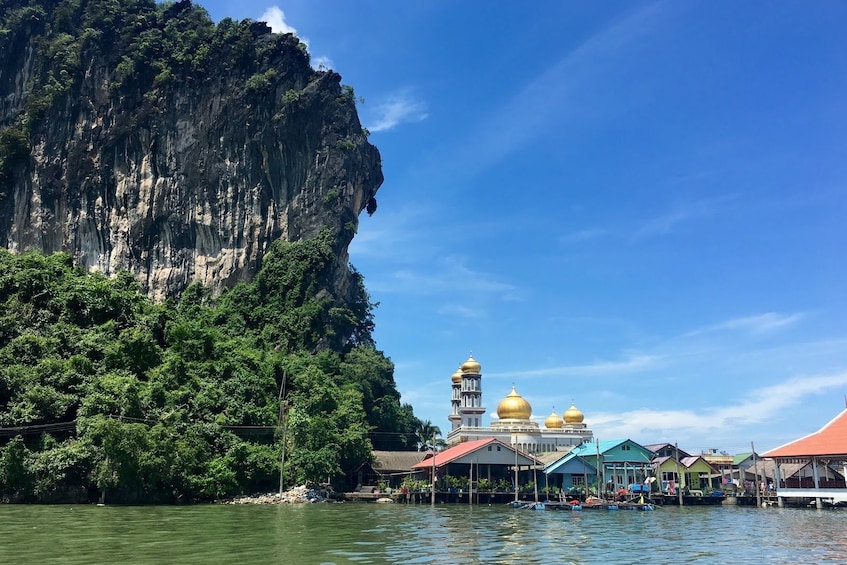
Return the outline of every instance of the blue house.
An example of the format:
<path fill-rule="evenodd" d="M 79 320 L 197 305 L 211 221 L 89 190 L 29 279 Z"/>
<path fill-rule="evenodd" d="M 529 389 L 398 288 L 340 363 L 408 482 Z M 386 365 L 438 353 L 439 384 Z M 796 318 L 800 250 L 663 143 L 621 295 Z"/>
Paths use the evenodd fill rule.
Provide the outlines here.
<path fill-rule="evenodd" d="M 597 471 L 596 467 L 572 451 L 559 459 L 547 465 L 544 470 L 546 477 L 548 486 L 558 487 L 565 491 L 575 488 L 579 488 L 596 483 Z"/>
<path fill-rule="evenodd" d="M 629 439 L 619 439 L 583 443 L 572 450 L 571 454 L 581 457 L 589 464 L 600 470 L 600 480 L 605 486 L 605 491 L 616 491 L 621 488 L 626 488 L 632 484 L 643 484 L 652 471 L 651 462 L 654 453 L 649 449 Z"/>

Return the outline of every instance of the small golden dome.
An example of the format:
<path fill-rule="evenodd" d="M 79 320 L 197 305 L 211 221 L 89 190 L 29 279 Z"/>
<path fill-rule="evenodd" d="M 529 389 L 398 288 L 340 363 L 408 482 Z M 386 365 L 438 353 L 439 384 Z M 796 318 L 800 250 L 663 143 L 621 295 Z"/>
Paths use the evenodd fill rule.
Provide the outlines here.
<path fill-rule="evenodd" d="M 532 410 L 530 404 L 522 397 L 517 393 L 514 385 L 512 391 L 499 404 L 497 408 L 498 419 L 519 419 L 526 420 L 530 418 Z"/>
<path fill-rule="evenodd" d="M 451 379 L 452 383 L 457 384 L 461 383 L 462 377 L 462 373 L 461 369 L 458 369 L 451 377 Z"/>
<path fill-rule="evenodd" d="M 551 415 L 546 418 L 545 423 L 545 427 L 549 429 L 559 429 L 563 427 L 563 419 L 556 414 L 554 409 Z"/>
<path fill-rule="evenodd" d="M 572 405 L 563 415 L 564 422 L 568 424 L 578 424 L 583 422 L 584 418 L 584 414 L 572 404 Z"/>
<path fill-rule="evenodd" d="M 464 373 L 477 374 L 481 374 L 481 365 L 471 356 L 461 365 L 460 370 Z"/>

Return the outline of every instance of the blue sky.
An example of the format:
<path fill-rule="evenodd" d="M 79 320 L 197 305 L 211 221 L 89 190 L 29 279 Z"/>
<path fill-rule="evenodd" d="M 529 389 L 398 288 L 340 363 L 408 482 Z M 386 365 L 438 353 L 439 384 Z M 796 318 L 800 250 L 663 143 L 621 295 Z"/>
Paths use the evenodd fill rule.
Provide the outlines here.
<path fill-rule="evenodd" d="M 574 401 L 600 439 L 628 437 L 643 443 L 676 441 L 687 451 L 716 448 L 733 452 L 770 448 L 817 429 L 844 408 L 847 391 L 847 95 L 847 3 L 835 2 L 540 2 L 529 8 L 517 2 L 465 0 L 243 2 L 202 2 L 216 21 L 224 17 L 268 19 L 277 31 L 292 29 L 308 44 L 314 63 L 333 67 L 365 100 L 358 112 L 382 154 L 385 178 L 374 217 L 364 215 L 350 254 L 376 302 L 377 344 L 395 362 L 398 389 L 419 415 L 448 430 L 450 376 L 471 352 L 483 367 L 484 402 L 492 414 L 514 383 L 541 423 L 554 407 L 559 415 Z"/>

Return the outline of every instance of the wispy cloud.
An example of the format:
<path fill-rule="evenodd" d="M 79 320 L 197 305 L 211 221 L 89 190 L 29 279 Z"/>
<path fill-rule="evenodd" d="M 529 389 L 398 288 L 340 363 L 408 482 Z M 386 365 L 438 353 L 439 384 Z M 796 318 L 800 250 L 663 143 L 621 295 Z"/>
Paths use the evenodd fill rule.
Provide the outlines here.
<path fill-rule="evenodd" d="M 513 285 L 501 280 L 491 273 L 472 269 L 466 265 L 465 260 L 454 257 L 449 257 L 440 261 L 438 266 L 425 272 L 412 269 L 403 269 L 395 271 L 388 276 L 368 286 L 374 286 L 385 292 L 398 292 L 423 295 L 441 294 L 447 292 L 454 294 L 471 293 L 475 294 L 496 295 L 504 299 L 513 300 L 520 299 L 520 291 Z"/>
<path fill-rule="evenodd" d="M 735 318 L 687 332 L 683 337 L 688 337 L 727 330 L 734 331 L 741 331 L 753 335 L 759 335 L 770 334 L 789 327 L 801 320 L 806 315 L 802 313 L 795 313 L 787 315 L 774 312 Z"/>
<path fill-rule="evenodd" d="M 775 385 L 752 390 L 735 403 L 697 410 L 656 410 L 647 408 L 617 413 L 604 413 L 592 414 L 589 423 L 599 437 L 630 437 L 636 440 L 672 441 L 678 438 L 689 438 L 689 442 L 738 442 L 737 434 L 740 427 L 766 423 L 786 409 L 802 403 L 805 397 L 847 386 L 847 370 L 835 373 L 795 376 Z"/>
<path fill-rule="evenodd" d="M 584 229 L 562 235 L 559 239 L 560 242 L 564 244 L 578 243 L 596 239 L 606 236 L 610 234 L 609 230 L 598 228 L 593 228 L 589 229 Z"/>
<path fill-rule="evenodd" d="M 667 212 L 649 219 L 636 229 L 633 235 L 633 239 L 637 240 L 669 234 L 676 230 L 679 226 L 694 220 L 717 214 L 725 204 L 734 199 L 735 195 L 726 195 L 720 197 L 689 202 L 679 205 Z"/>
<path fill-rule="evenodd" d="M 579 365 L 569 365 L 525 370 L 494 373 L 487 373 L 485 378 L 500 379 L 522 379 L 542 377 L 594 377 L 612 375 L 623 375 L 644 372 L 656 368 L 662 358 L 656 355 L 637 354 L 620 361 L 600 361 Z"/>
<path fill-rule="evenodd" d="M 423 255 L 436 253 L 434 240 L 431 236 L 433 223 L 438 219 L 434 216 L 434 210 L 427 204 L 404 204 L 395 210 L 382 208 L 372 217 L 364 217 L 360 223 L 359 229 L 350 246 L 350 255 L 356 260 L 363 258 L 393 259 L 402 261 L 413 256 L 419 261 Z"/>
<path fill-rule="evenodd" d="M 259 21 L 264 21 L 269 25 L 274 33 L 283 33 L 281 34 L 291 33 L 297 35 L 297 30 L 286 22 L 285 15 L 282 9 L 275 5 L 266 9 L 259 18 Z"/>
<path fill-rule="evenodd" d="M 377 103 L 375 110 L 375 116 L 371 118 L 367 129 L 372 132 L 388 131 L 404 123 L 420 122 L 429 116 L 425 103 L 415 97 L 411 90 L 407 89 L 390 94 L 384 101 Z"/>
<path fill-rule="evenodd" d="M 443 148 L 427 167 L 437 174 L 447 175 L 455 179 L 457 175 L 472 176 L 491 167 L 541 135 L 552 130 L 566 132 L 571 130 L 564 124 L 578 124 L 590 120 L 610 120 L 629 109 L 620 106 L 620 102 L 598 101 L 598 93 L 605 91 L 599 78 L 614 74 L 618 66 L 625 64 L 629 47 L 650 36 L 665 11 L 666 3 L 656 2 L 627 13 L 557 59 L 553 58 L 551 64 L 490 114 L 466 137 Z"/>
<path fill-rule="evenodd" d="M 447 315 L 455 317 L 457 316 L 462 318 L 471 319 L 485 318 L 485 314 L 484 310 L 477 308 L 473 308 L 469 306 L 461 304 L 447 304 L 437 308 L 437 313 L 440 315 Z"/>

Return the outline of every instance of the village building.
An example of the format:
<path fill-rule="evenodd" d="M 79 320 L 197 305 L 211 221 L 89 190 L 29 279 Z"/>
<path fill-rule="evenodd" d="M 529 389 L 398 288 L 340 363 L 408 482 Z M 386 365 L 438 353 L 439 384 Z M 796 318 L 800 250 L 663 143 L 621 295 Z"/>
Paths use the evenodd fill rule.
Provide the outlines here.
<path fill-rule="evenodd" d="M 773 459 L 775 463 L 774 475 L 779 506 L 783 506 L 786 499 L 813 499 L 817 508 L 822 508 L 825 501 L 831 504 L 847 504 L 847 408 L 818 431 L 778 447 L 763 454 L 763 458 Z M 787 465 L 800 465 L 799 469 L 792 469 L 794 481 L 786 478 Z M 811 470 L 811 481 L 803 479 L 803 470 Z"/>
<path fill-rule="evenodd" d="M 529 402 L 518 393 L 515 387 L 497 406 L 497 419 L 486 426 L 483 420 L 486 410 L 483 404 L 482 389 L 482 366 L 471 355 L 451 377 L 451 412 L 448 418 L 452 425 L 447 437 L 447 446 L 454 446 L 464 442 L 490 438 L 495 438 L 504 443 L 514 446 L 520 451 L 530 454 L 538 454 L 546 452 L 565 452 L 587 441 L 592 441 L 593 433 L 584 422 L 584 414 L 573 404 L 561 417 L 554 411 L 545 419 L 543 427 L 532 419 L 532 408 Z"/>

